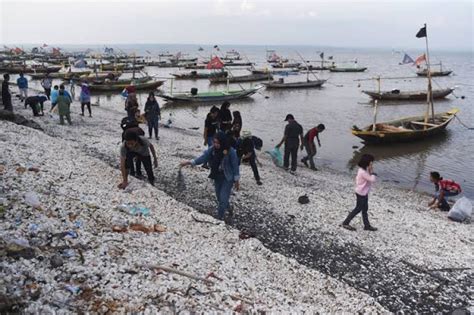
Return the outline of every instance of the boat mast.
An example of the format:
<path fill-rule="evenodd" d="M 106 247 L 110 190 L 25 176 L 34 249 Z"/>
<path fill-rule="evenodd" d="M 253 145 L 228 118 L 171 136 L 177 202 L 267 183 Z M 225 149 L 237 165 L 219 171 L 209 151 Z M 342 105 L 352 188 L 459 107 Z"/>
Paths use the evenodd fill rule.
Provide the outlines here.
<path fill-rule="evenodd" d="M 432 120 L 434 123 L 434 109 L 432 93 L 432 83 L 430 65 L 429 50 L 428 41 L 428 37 L 427 26 L 425 22 L 424 26 L 426 33 L 425 39 L 426 45 L 426 53 L 427 75 L 428 81 L 427 102 L 427 108 L 424 121 L 426 123 L 428 122 L 428 118 L 430 109 L 431 107 Z M 427 128 L 426 124 L 425 126 L 425 130 Z"/>

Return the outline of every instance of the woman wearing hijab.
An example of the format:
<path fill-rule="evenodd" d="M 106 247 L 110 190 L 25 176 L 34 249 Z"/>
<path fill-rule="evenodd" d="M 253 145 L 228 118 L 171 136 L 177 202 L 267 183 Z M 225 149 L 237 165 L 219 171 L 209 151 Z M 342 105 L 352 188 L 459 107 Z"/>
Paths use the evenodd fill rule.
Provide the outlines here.
<path fill-rule="evenodd" d="M 158 103 L 155 97 L 153 92 L 150 92 L 147 100 L 145 106 L 145 117 L 147 121 L 148 127 L 149 139 L 151 139 L 153 130 L 154 130 L 155 135 L 155 139 L 158 140 L 159 139 L 158 132 L 158 128 L 160 116 L 160 108 Z"/>
<path fill-rule="evenodd" d="M 179 166 L 183 167 L 189 165 L 194 166 L 208 163 L 210 170 L 209 178 L 214 179 L 215 190 L 218 203 L 217 213 L 217 217 L 220 221 L 224 219 L 225 212 L 230 206 L 229 200 L 233 185 L 238 192 L 240 187 L 239 184 L 240 176 L 238 159 L 236 150 L 229 145 L 227 137 L 223 132 L 218 132 L 213 139 L 213 145 L 208 149 L 199 157 L 192 160 L 182 161 Z"/>
<path fill-rule="evenodd" d="M 83 83 L 81 86 L 81 91 L 79 99 L 80 99 L 81 107 L 81 111 L 82 111 L 81 115 L 84 116 L 84 111 L 86 105 L 89 113 L 89 117 L 92 117 L 91 112 L 91 98 L 89 86 L 88 87 L 87 83 Z"/>
<path fill-rule="evenodd" d="M 231 129 L 232 125 L 232 115 L 230 109 L 229 111 L 230 104 L 228 101 L 224 101 L 222 105 L 221 106 L 218 117 L 219 117 L 220 126 L 220 130 L 225 132 Z"/>

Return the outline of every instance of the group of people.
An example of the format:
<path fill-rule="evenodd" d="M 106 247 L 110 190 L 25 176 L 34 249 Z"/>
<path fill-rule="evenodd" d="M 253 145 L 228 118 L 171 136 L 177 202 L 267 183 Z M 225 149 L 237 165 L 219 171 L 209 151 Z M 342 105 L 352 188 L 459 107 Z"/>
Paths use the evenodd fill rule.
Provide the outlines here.
<path fill-rule="evenodd" d="M 30 97 L 28 92 L 29 88 L 28 84 L 28 80 L 23 73 L 20 73 L 16 83 L 18 87 L 20 100 L 24 103 L 26 109 L 29 105 L 32 110 L 34 116 L 44 116 L 44 103 L 49 100 L 51 103 L 51 111 L 57 110 L 60 120 L 60 124 L 64 124 L 65 118 L 71 125 L 70 107 L 74 99 L 74 90 L 72 82 L 71 85 L 71 93 L 67 91 L 63 84 L 54 86 L 49 74 L 45 74 L 45 76 L 41 81 L 41 85 L 44 89 L 44 93 L 38 93 Z M 79 98 L 81 105 L 81 114 L 83 117 L 86 106 L 90 117 L 92 117 L 91 104 L 91 96 L 88 84 L 84 82 L 81 85 L 81 92 Z M 2 83 L 2 99 L 5 110 L 13 111 L 12 101 L 9 86 L 10 77 L 9 74 L 3 74 L 4 79 Z"/>

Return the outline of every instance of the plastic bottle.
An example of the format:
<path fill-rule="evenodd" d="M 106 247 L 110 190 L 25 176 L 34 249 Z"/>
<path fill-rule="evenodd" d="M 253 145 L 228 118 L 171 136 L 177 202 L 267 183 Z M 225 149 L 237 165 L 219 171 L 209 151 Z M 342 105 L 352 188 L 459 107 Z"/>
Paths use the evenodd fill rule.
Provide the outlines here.
<path fill-rule="evenodd" d="M 26 203 L 30 206 L 34 208 L 37 208 L 41 206 L 38 195 L 34 192 L 30 192 L 32 191 L 25 193 L 24 198 Z"/>

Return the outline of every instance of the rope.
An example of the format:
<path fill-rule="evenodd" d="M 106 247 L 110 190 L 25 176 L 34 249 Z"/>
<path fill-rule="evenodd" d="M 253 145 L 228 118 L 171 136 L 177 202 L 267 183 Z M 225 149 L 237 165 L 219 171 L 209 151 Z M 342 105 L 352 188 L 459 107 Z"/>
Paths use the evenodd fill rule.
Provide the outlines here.
<path fill-rule="evenodd" d="M 469 130 L 474 130 L 474 127 L 470 127 L 463 123 L 460 119 L 455 113 L 454 115 L 455 117 L 459 122 L 462 126 Z"/>

